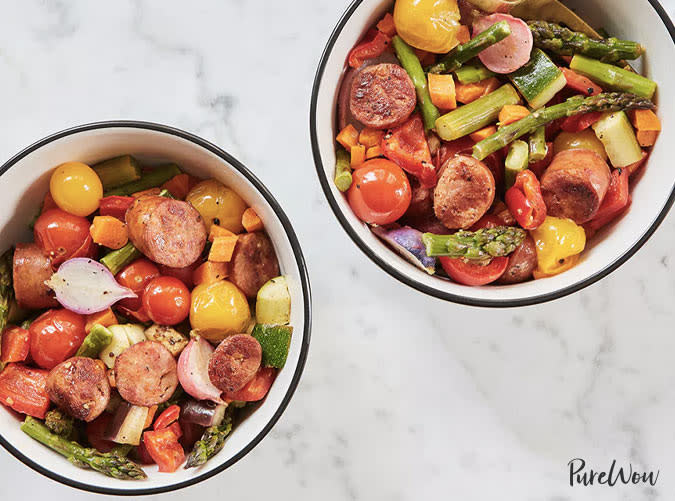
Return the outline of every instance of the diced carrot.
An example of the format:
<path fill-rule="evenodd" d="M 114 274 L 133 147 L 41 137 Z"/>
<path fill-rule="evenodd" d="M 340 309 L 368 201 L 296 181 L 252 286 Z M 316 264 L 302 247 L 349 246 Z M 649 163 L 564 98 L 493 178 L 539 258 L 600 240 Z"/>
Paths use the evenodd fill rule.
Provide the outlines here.
<path fill-rule="evenodd" d="M 659 118 L 652 110 L 644 109 L 635 109 L 630 112 L 631 119 L 634 127 L 640 131 L 656 132 L 661 131 L 661 123 Z"/>
<path fill-rule="evenodd" d="M 638 142 L 642 147 L 649 147 L 654 145 L 660 132 L 656 131 L 637 130 L 636 135 Z"/>
<path fill-rule="evenodd" d="M 396 33 L 396 28 L 394 23 L 394 19 L 391 13 L 388 12 L 377 24 L 376 26 L 379 31 L 389 36 L 389 37 L 393 37 Z"/>
<path fill-rule="evenodd" d="M 380 145 L 384 135 L 384 131 L 370 128 L 364 128 L 361 132 L 358 140 L 359 144 L 366 146 L 368 148 L 375 146 Z"/>
<path fill-rule="evenodd" d="M 366 160 L 367 160 L 381 156 L 382 156 L 382 149 L 380 145 L 376 145 L 371 147 L 367 149 L 366 154 Z"/>
<path fill-rule="evenodd" d="M 95 324 L 99 324 L 105 327 L 118 324 L 118 321 L 114 313 L 110 307 L 105 310 L 95 313 L 87 315 L 86 318 L 85 330 L 88 334 L 92 328 Z"/>
<path fill-rule="evenodd" d="M 228 262 L 231 260 L 238 238 L 237 234 L 233 236 L 219 236 L 214 239 L 209 253 L 208 260 L 214 262 Z"/>
<path fill-rule="evenodd" d="M 193 279 L 195 286 L 202 284 L 210 284 L 227 278 L 229 274 L 229 267 L 228 263 L 214 262 L 206 261 L 197 268 L 194 272 Z"/>
<path fill-rule="evenodd" d="M 234 236 L 234 233 L 226 229 L 221 226 L 214 224 L 212 224 L 209 233 L 208 240 L 212 242 L 216 237 L 223 236 Z"/>
<path fill-rule="evenodd" d="M 502 126 L 510 124 L 516 122 L 530 114 L 530 111 L 526 107 L 519 105 L 505 105 L 502 109 L 499 114 L 499 121 Z"/>
<path fill-rule="evenodd" d="M 242 216 L 242 226 L 250 233 L 257 231 L 262 230 L 264 226 L 262 221 L 253 208 L 249 207 L 244 212 Z"/>
<path fill-rule="evenodd" d="M 183 173 L 175 176 L 163 184 L 161 188 L 168 190 L 174 198 L 181 200 L 185 199 L 190 190 L 190 175 Z"/>
<path fill-rule="evenodd" d="M 145 429 L 149 428 L 152 424 L 156 412 L 158 407 L 157 405 L 154 405 L 148 408 L 148 414 L 147 414 L 145 423 L 143 429 Z"/>
<path fill-rule="evenodd" d="M 419 60 L 421 65 L 423 68 L 434 64 L 436 60 L 435 54 L 419 49 L 414 49 L 415 52 Z"/>
<path fill-rule="evenodd" d="M 428 73 L 428 83 L 429 91 L 432 103 L 437 107 L 443 110 L 451 110 L 456 108 L 457 104 L 455 92 L 455 83 L 452 75 L 446 74 L 438 74 Z"/>
<path fill-rule="evenodd" d="M 494 77 L 479 82 L 463 84 L 459 83 L 456 84 L 456 100 L 461 103 L 467 104 L 476 100 L 479 98 L 484 96 L 495 90 L 500 84 L 499 80 Z"/>
<path fill-rule="evenodd" d="M 366 147 L 360 144 L 355 146 L 351 148 L 351 159 L 350 164 L 353 169 L 359 166 L 364 163 L 366 155 Z"/>
<path fill-rule="evenodd" d="M 468 26 L 464 25 L 460 25 L 460 26 L 456 34 L 456 37 L 459 42 L 459 43 L 463 44 L 469 42 L 471 39 L 471 37 Z"/>
<path fill-rule="evenodd" d="M 124 246 L 128 241 L 128 234 L 126 224 L 113 216 L 95 216 L 90 227 L 90 234 L 94 243 L 113 249 L 118 249 Z"/>
<path fill-rule="evenodd" d="M 341 144 L 347 151 L 351 151 L 351 148 L 358 145 L 359 132 L 356 129 L 352 124 L 348 124 L 338 135 L 336 138 L 337 142 Z"/>
<path fill-rule="evenodd" d="M 470 134 L 470 137 L 473 141 L 478 142 L 496 133 L 498 129 L 493 125 L 491 125 Z"/>
<path fill-rule="evenodd" d="M 143 196 L 157 195 L 161 192 L 161 188 L 157 187 L 156 187 L 140 191 L 132 194 L 131 196 L 134 198 L 139 198 Z"/>

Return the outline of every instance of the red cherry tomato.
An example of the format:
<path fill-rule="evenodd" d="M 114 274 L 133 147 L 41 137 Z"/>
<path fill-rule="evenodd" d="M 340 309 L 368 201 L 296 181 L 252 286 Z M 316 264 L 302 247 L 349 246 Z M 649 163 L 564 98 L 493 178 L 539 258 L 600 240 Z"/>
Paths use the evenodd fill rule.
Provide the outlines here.
<path fill-rule="evenodd" d="M 468 262 L 461 258 L 438 257 L 443 268 L 450 277 L 456 282 L 464 285 L 473 286 L 485 285 L 491 283 L 500 278 L 507 268 L 509 260 L 508 257 L 498 257 L 494 258 L 486 265 Z"/>
<path fill-rule="evenodd" d="M 265 397 L 276 377 L 277 371 L 275 368 L 268 367 L 264 367 L 259 369 L 253 379 L 242 388 L 236 392 L 225 394 L 225 398 L 229 401 L 258 401 Z"/>
<path fill-rule="evenodd" d="M 382 225 L 392 223 L 399 219 L 406 211 L 410 204 L 412 191 L 407 176 L 399 166 L 389 160 L 377 158 L 366 162 L 352 173 L 353 182 L 347 194 L 348 201 L 356 216 L 364 222 Z"/>
<path fill-rule="evenodd" d="M 142 294 L 146 286 L 152 279 L 161 276 L 158 267 L 153 263 L 147 259 L 141 258 L 129 264 L 121 271 L 115 277 L 119 284 L 132 290 L 138 297 L 136 298 L 126 298 L 116 304 L 133 312 L 140 310 L 142 306 Z"/>
<path fill-rule="evenodd" d="M 86 336 L 85 327 L 85 318 L 81 315 L 65 309 L 53 309 L 44 313 L 33 322 L 29 329 L 31 341 L 30 353 L 33 360 L 40 368 L 51 369 L 68 358 L 74 355 Z"/>
<path fill-rule="evenodd" d="M 87 438 L 91 446 L 103 453 L 110 452 L 116 444 L 112 441 L 105 439 L 104 437 L 106 433 L 113 416 L 107 413 L 103 413 L 98 418 L 86 424 L 86 432 Z"/>
<path fill-rule="evenodd" d="M 186 267 L 180 268 L 174 268 L 163 265 L 158 266 L 161 276 L 168 276 L 176 278 L 180 280 L 189 288 L 194 285 L 193 278 L 194 274 L 194 270 L 202 263 L 198 259 L 198 261 Z"/>
<path fill-rule="evenodd" d="M 476 231 L 480 229 L 489 229 L 501 226 L 504 226 L 502 220 L 497 216 L 493 214 L 486 214 L 471 227 L 469 231 Z"/>
<path fill-rule="evenodd" d="M 143 307 L 146 312 L 152 321 L 161 325 L 174 325 L 179 323 L 186 319 L 189 313 L 190 305 L 190 293 L 187 287 L 179 279 L 172 277 L 163 276 L 152 279 L 147 285 L 143 293 Z"/>
<path fill-rule="evenodd" d="M 45 211 L 38 218 L 34 227 L 34 240 L 52 259 L 52 264 L 56 266 L 66 260 L 75 257 L 95 257 L 96 246 L 93 242 L 89 233 L 90 223 L 86 218 L 71 214 L 57 208 Z"/>

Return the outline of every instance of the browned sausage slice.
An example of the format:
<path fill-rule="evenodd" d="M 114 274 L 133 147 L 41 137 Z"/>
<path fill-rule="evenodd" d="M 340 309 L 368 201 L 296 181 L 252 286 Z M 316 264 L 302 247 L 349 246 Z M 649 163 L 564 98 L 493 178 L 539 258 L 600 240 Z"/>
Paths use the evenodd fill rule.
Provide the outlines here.
<path fill-rule="evenodd" d="M 563 151 L 555 155 L 551 164 L 542 176 L 541 181 L 542 194 L 550 216 L 573 219 L 577 224 L 582 224 L 592 219 L 596 214 L 607 192 L 611 178 L 609 166 L 595 151 L 577 149 Z"/>
<path fill-rule="evenodd" d="M 434 211 L 438 219 L 449 229 L 467 229 L 477 222 L 487 211 L 493 203 L 495 195 L 495 180 L 489 168 L 481 162 L 469 156 L 459 155 L 448 159 L 441 168 L 442 172 L 434 192 Z"/>
<path fill-rule="evenodd" d="M 237 391 L 245 386 L 254 377 L 260 366 L 262 357 L 262 350 L 258 341 L 252 336 L 245 334 L 237 334 L 227 338 L 220 343 L 212 355 L 209 361 L 208 371 L 211 382 L 220 390 L 228 393 Z"/>
<path fill-rule="evenodd" d="M 102 414 L 110 400 L 110 388 L 104 364 L 99 360 L 83 357 L 73 357 L 61 363 L 52 369 L 48 375 L 46 388 L 51 401 L 61 409 L 74 418 L 88 422 L 92 421 Z"/>
<path fill-rule="evenodd" d="M 273 246 L 269 238 L 264 233 L 256 232 L 242 235 L 238 239 L 230 264 L 230 279 L 248 298 L 255 298 L 258 291 L 268 280 L 279 275 L 279 267 Z"/>
<path fill-rule="evenodd" d="M 16 244 L 13 260 L 13 281 L 16 300 L 19 306 L 26 309 L 41 309 L 60 306 L 48 286 L 44 282 L 50 279 L 53 273 L 50 259 L 36 243 L 23 244 Z"/>
<path fill-rule="evenodd" d="M 154 262 L 174 268 L 182 268 L 193 264 L 200 256 L 205 246 L 207 235 L 205 225 L 200 214 L 192 205 L 187 202 L 159 196 L 144 196 L 135 200 L 127 212 L 125 218 L 128 228 L 130 241 L 145 255 Z"/>
<path fill-rule="evenodd" d="M 537 266 L 538 262 L 535 243 L 532 237 L 528 234 L 524 241 L 521 243 L 509 257 L 507 268 L 504 273 L 496 282 L 499 284 L 514 284 L 524 282 L 532 278 L 533 271 Z"/>
<path fill-rule="evenodd" d="M 413 83 L 405 70 L 397 64 L 384 63 L 362 68 L 355 76 L 352 83 L 349 104 L 351 113 L 358 121 L 371 128 L 380 129 L 392 128 L 403 124 L 414 110 L 416 103 L 416 95 Z"/>
<path fill-rule="evenodd" d="M 148 407 L 167 401 L 173 394 L 178 384 L 176 361 L 168 350 L 161 343 L 153 341 L 145 341 L 133 345 L 120 354 L 115 361 L 114 372 L 116 386 L 121 397 L 131 404 Z"/>

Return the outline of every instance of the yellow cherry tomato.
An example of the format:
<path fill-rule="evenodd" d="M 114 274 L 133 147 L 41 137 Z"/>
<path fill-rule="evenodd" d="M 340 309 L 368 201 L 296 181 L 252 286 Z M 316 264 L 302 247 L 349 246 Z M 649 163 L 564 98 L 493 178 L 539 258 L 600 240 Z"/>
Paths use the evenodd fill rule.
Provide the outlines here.
<path fill-rule="evenodd" d="M 584 229 L 569 219 L 547 216 L 542 225 L 530 232 L 535 242 L 538 261 L 537 272 L 539 276 L 551 276 L 567 270 L 576 264 L 577 259 L 569 260 L 573 256 L 577 256 L 585 249 L 586 238 Z"/>
<path fill-rule="evenodd" d="M 416 48 L 434 53 L 443 54 L 448 52 L 459 44 L 457 36 L 460 25 L 460 15 L 457 0 L 396 0 L 394 11 L 394 22 L 398 35 L 410 45 Z"/>
<path fill-rule="evenodd" d="M 608 157 L 603 144 L 597 137 L 594 131 L 590 128 L 579 132 L 562 132 L 555 138 L 553 146 L 555 155 L 556 154 L 562 151 L 574 149 L 588 149 L 596 152 L 606 161 Z"/>
<path fill-rule="evenodd" d="M 103 189 L 102 184 L 96 172 L 87 165 L 79 162 L 67 162 L 56 167 L 50 179 L 50 192 L 57 206 L 67 212 L 79 216 L 88 216 L 98 209 L 100 200 L 103 196 Z"/>
<path fill-rule="evenodd" d="M 192 328 L 198 331 L 200 335 L 211 341 L 217 342 L 230 335 L 246 331 L 251 318 L 249 304 L 244 294 L 232 283 L 226 280 L 221 280 L 208 284 L 201 284 L 194 288 L 191 295 L 190 322 Z"/>
<path fill-rule="evenodd" d="M 234 233 L 239 233 L 243 230 L 242 221 L 243 214 L 247 207 L 246 203 L 238 194 L 215 179 L 210 179 L 198 183 L 187 195 L 186 200 L 192 204 L 201 215 L 209 232 L 211 225 L 215 223 Z"/>

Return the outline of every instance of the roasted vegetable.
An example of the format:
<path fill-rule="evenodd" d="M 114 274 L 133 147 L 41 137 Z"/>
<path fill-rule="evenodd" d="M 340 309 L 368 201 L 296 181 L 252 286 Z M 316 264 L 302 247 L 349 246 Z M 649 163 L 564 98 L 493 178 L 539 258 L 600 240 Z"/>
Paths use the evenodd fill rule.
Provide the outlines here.
<path fill-rule="evenodd" d="M 74 423 L 74 419 L 59 409 L 52 409 L 45 414 L 45 426 L 52 432 L 62 437 L 68 438 L 72 435 Z"/>
<path fill-rule="evenodd" d="M 133 405 L 127 402 L 122 402 L 117 409 L 106 433 L 105 438 L 119 444 L 139 445 L 143 431 L 151 408 Z"/>
<path fill-rule="evenodd" d="M 422 242 L 422 232 L 413 228 L 405 227 L 388 230 L 382 227 L 374 227 L 372 230 L 375 234 L 386 242 L 395 250 L 405 258 L 419 268 L 430 274 L 435 274 L 436 259 L 426 255 L 424 244 Z"/>
<path fill-rule="evenodd" d="M 283 275 L 271 279 L 260 288 L 257 294 L 255 315 L 258 322 L 265 324 L 286 324 L 290 321 L 291 305 L 291 299 L 286 279 Z"/>
<path fill-rule="evenodd" d="M 171 353 L 174 357 L 178 356 L 187 345 L 189 341 L 185 336 L 170 326 L 154 324 L 147 328 L 144 333 L 146 338 L 149 340 L 158 342 L 164 345 Z"/>
<path fill-rule="evenodd" d="M 200 440 L 195 443 L 192 452 L 188 455 L 184 469 L 196 467 L 204 464 L 224 447 L 225 440 L 231 431 L 232 427 L 232 421 L 231 417 L 228 413 L 220 425 L 210 427 L 206 429 Z"/>
<path fill-rule="evenodd" d="M 505 180 L 506 188 L 508 189 L 514 184 L 517 174 L 528 168 L 529 150 L 528 144 L 520 140 L 515 140 L 510 146 L 505 162 Z"/>
<path fill-rule="evenodd" d="M 227 404 L 220 404 L 207 400 L 199 401 L 190 399 L 182 405 L 180 413 L 181 421 L 192 423 L 205 427 L 217 426 L 221 424 L 225 416 L 225 412 L 228 406 Z"/>
<path fill-rule="evenodd" d="M 92 168 L 99 177 L 103 186 L 104 190 L 109 190 L 133 182 L 138 181 L 141 177 L 141 169 L 135 158 L 129 155 L 125 155 L 103 161 L 92 166 Z"/>
<path fill-rule="evenodd" d="M 537 109 L 543 106 L 547 103 L 561 90 L 566 86 L 566 79 L 562 72 L 541 49 L 534 49 L 531 54 L 531 58 L 527 64 L 508 76 L 526 100 L 532 109 Z"/>
<path fill-rule="evenodd" d="M 258 324 L 253 329 L 252 336 L 258 340 L 262 349 L 262 366 L 267 367 L 272 367 L 281 369 L 285 364 L 290 346 L 291 339 L 293 328 L 287 325 L 268 325 Z"/>
<path fill-rule="evenodd" d="M 130 263 L 141 256 L 141 252 L 135 248 L 133 244 L 129 241 L 124 247 L 110 252 L 100 259 L 100 262 L 108 268 L 113 275 L 115 275 Z"/>
<path fill-rule="evenodd" d="M 126 196 L 152 188 L 160 186 L 175 176 L 182 173 L 180 169 L 176 164 L 169 164 L 157 167 L 143 174 L 141 178 L 135 181 L 130 182 L 109 190 L 105 191 L 104 196 Z"/>
<path fill-rule="evenodd" d="M 428 256 L 440 256 L 473 260 L 485 260 L 490 258 L 508 256 L 522 243 L 526 235 L 525 230 L 515 227 L 500 226 L 495 228 L 483 229 L 474 232 L 461 230 L 452 235 L 437 235 L 429 233 L 425 233 L 422 238 Z"/>
<path fill-rule="evenodd" d="M 570 63 L 570 68 L 574 71 L 589 78 L 607 89 L 619 92 L 625 92 L 634 94 L 643 98 L 650 99 L 654 96 L 657 88 L 656 82 L 636 73 L 605 63 L 579 55 L 575 55 Z"/>
<path fill-rule="evenodd" d="M 621 111 L 612 113 L 606 115 L 592 126 L 598 139 L 602 142 L 605 151 L 613 167 L 617 168 L 630 166 L 642 159 L 642 150 L 638 142 L 632 126 L 625 112 Z"/>
<path fill-rule="evenodd" d="M 76 356 L 80 356 L 92 358 L 98 358 L 101 351 L 111 343 L 113 336 L 109 329 L 99 324 L 95 324 L 92 328 L 76 353 Z"/>
<path fill-rule="evenodd" d="M 346 192 L 351 187 L 352 179 L 349 153 L 345 150 L 339 148 L 336 153 L 336 165 L 334 182 L 337 188 L 342 192 Z"/>

